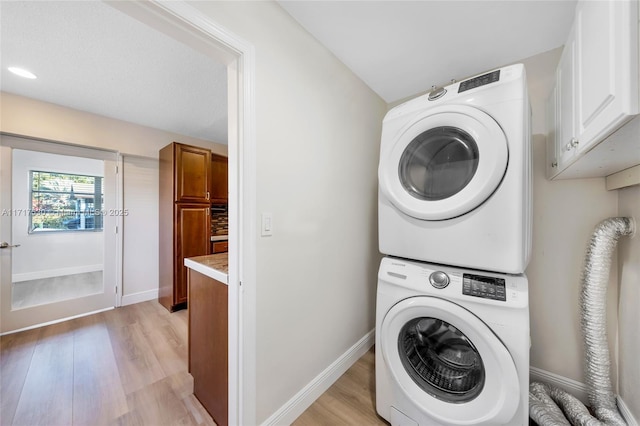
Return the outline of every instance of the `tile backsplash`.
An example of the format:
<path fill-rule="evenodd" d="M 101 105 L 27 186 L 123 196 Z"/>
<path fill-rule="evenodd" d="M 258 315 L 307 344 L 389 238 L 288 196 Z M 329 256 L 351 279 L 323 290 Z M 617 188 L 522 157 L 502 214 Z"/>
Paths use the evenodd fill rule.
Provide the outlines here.
<path fill-rule="evenodd" d="M 228 216 L 227 212 L 211 212 L 211 235 L 228 235 Z"/>

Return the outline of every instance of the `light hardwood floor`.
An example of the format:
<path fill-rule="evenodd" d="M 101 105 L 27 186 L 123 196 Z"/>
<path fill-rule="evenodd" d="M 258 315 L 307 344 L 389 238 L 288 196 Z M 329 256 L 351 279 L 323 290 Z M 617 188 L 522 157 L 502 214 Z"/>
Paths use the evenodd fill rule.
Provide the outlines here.
<path fill-rule="evenodd" d="M 388 425 L 388 423 L 378 416 L 375 407 L 375 378 L 374 365 L 375 359 L 374 348 L 372 348 L 362 357 L 304 412 L 292 425 L 297 426 L 303 426 L 320 425 L 324 426 L 345 425 Z"/>
<path fill-rule="evenodd" d="M 212 419 L 193 395 L 193 379 L 187 371 L 187 310 L 171 314 L 155 301 L 151 301 L 121 308 L 41 328 L 4 336 L 0 340 L 0 353 L 1 401 L 0 424 L 8 425 L 215 425 Z"/>
<path fill-rule="evenodd" d="M 193 394 L 193 379 L 187 371 L 187 310 L 171 314 L 154 300 L 62 323 L 4 336 L 0 340 L 0 377 L 1 425 L 134 425 L 149 426 L 172 425 L 216 425 Z M 373 348 L 358 361 L 294 422 L 293 426 L 388 425 L 375 411 L 375 395 L 374 352 Z"/>
<path fill-rule="evenodd" d="M 28 331 L 0 337 L 0 425 L 216 425 L 193 394 L 193 379 L 187 371 L 187 310 L 171 314 L 154 300 Z M 338 381 L 295 421 L 294 425 L 386 425 L 375 413 L 374 398 L 374 354 L 372 349 L 344 374 Z"/>

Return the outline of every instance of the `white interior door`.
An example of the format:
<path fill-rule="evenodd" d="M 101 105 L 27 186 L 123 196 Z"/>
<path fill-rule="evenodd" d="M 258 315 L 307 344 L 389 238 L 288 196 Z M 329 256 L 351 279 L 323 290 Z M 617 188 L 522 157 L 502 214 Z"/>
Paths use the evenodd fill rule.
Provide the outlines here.
<path fill-rule="evenodd" d="M 114 307 L 116 302 L 117 223 L 126 212 L 117 210 L 117 153 L 37 141 L 2 135 L 0 141 L 1 194 L 0 199 L 0 243 L 0 280 L 1 333 L 5 333 Z"/>

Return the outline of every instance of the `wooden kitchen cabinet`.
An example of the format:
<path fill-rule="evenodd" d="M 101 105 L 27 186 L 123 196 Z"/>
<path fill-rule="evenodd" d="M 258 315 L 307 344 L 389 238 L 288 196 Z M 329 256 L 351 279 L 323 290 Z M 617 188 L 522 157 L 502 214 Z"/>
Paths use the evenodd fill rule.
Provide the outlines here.
<path fill-rule="evenodd" d="M 187 288 L 187 271 L 184 265 L 184 258 L 210 254 L 210 203 L 208 196 L 210 152 L 206 149 L 177 143 L 172 143 L 160 150 L 159 155 L 159 290 L 158 302 L 170 311 L 186 308 L 188 299 Z"/>
<path fill-rule="evenodd" d="M 228 241 L 214 241 L 212 242 L 211 243 L 211 254 L 228 252 Z"/>
<path fill-rule="evenodd" d="M 217 154 L 211 154 L 211 177 L 210 183 L 211 201 L 214 203 L 228 203 L 228 158 Z"/>
<path fill-rule="evenodd" d="M 175 275 L 173 287 L 174 297 L 174 305 L 178 305 L 187 302 L 187 269 L 184 265 L 184 259 L 187 258 L 209 254 L 208 242 L 206 237 L 210 231 L 210 225 L 209 206 L 204 206 L 196 204 L 176 205 L 175 218 L 176 216 L 175 228 L 180 238 L 175 240 L 176 245 L 175 250 Z"/>
<path fill-rule="evenodd" d="M 189 297 L 192 301 L 189 306 L 188 320 L 189 358 L 189 371 L 194 379 L 194 394 L 210 414 L 217 425 L 224 426 L 228 425 L 228 286 L 193 269 L 189 269 Z"/>
<path fill-rule="evenodd" d="M 173 163 L 175 182 L 174 189 L 176 202 L 205 203 L 210 203 L 210 172 L 211 152 L 207 149 L 176 143 L 171 145 L 174 152 L 175 161 Z"/>

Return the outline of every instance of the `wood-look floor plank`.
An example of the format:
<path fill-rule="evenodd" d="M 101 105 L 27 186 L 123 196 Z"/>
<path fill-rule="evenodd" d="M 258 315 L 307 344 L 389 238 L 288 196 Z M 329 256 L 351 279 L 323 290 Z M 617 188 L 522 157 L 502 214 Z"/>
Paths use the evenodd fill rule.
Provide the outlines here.
<path fill-rule="evenodd" d="M 3 336 L 0 341 L 0 358 L 2 378 L 0 421 L 2 425 L 118 425 L 134 426 L 191 425 L 208 426 L 216 424 L 193 394 L 193 378 L 187 371 L 187 311 L 170 313 L 154 300 L 28 331 Z"/>
<path fill-rule="evenodd" d="M 377 414 L 375 407 L 375 356 L 373 347 L 349 369 L 294 422 L 293 426 L 323 426 L 346 425 L 387 425 L 388 423 Z"/>
<path fill-rule="evenodd" d="M 128 413 L 117 420 L 116 424 L 138 424 L 139 421 L 144 425 L 198 425 L 198 421 L 192 416 L 190 411 L 183 402 L 177 390 L 173 385 L 181 379 L 175 380 L 171 376 L 167 378 L 157 381 L 128 395 L 127 400 L 128 404 L 131 409 Z"/>
<path fill-rule="evenodd" d="M 164 309 L 160 310 L 152 305 L 144 305 L 140 307 L 140 324 L 143 332 L 149 344 L 165 375 L 171 375 L 183 370 L 185 366 L 184 361 L 188 357 L 187 330 L 186 325 L 176 321 L 171 318 L 172 314 Z"/>
<path fill-rule="evenodd" d="M 116 362 L 110 340 L 108 331 L 101 315 L 93 315 L 75 320 L 73 358 L 74 362 L 73 417 L 73 425 L 105 425 L 110 423 L 110 419 L 116 418 L 124 414 L 128 411 L 126 396 L 122 387 Z"/>
<path fill-rule="evenodd" d="M 70 322 L 65 322 L 41 328 L 40 338 L 35 348 L 29 368 L 12 423 L 16 425 L 67 425 L 72 424 L 73 380 L 73 330 Z"/>
<path fill-rule="evenodd" d="M 21 395 L 27 373 L 32 360 L 33 353 L 39 337 L 40 331 L 35 329 L 18 333 L 2 336 L 0 340 L 0 425 L 6 425 L 11 424 Z"/>
<path fill-rule="evenodd" d="M 134 304 L 117 310 L 124 310 L 125 316 L 108 316 L 107 326 L 121 381 L 125 394 L 129 394 L 162 379 L 165 375 L 145 335 L 145 331 L 140 322 L 140 318 L 130 322 L 130 313 L 138 312 L 139 308 Z"/>

